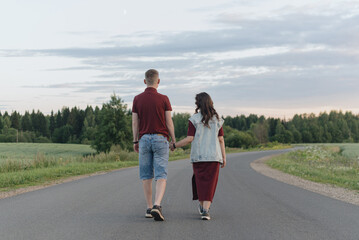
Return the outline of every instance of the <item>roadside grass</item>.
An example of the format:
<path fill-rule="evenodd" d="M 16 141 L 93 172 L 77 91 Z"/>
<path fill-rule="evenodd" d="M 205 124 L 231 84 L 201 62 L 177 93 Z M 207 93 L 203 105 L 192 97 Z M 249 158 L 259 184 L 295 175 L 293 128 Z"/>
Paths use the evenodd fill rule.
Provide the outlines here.
<path fill-rule="evenodd" d="M 310 144 L 292 144 L 293 147 L 300 146 L 324 146 L 335 147 L 339 147 L 342 154 L 349 157 L 355 157 L 359 158 L 359 144 L 357 143 L 312 143 Z"/>
<path fill-rule="evenodd" d="M 87 145 L 63 144 L 41 144 L 23 143 L 19 144 L 13 143 L 0 143 L 0 191 L 8 191 L 23 187 L 39 185 L 65 178 L 99 172 L 104 172 L 127 167 L 138 166 L 138 154 L 134 152 L 130 152 L 122 149 L 118 146 L 112 146 L 110 153 L 101 153 L 97 154 Z M 291 145 L 272 144 L 257 148 L 247 149 L 238 149 L 230 148 L 226 150 L 229 153 L 264 150 L 271 150 L 287 148 Z M 177 149 L 173 152 L 170 151 L 169 161 L 183 159 L 188 159 L 190 155 L 190 148 L 186 149 Z"/>
<path fill-rule="evenodd" d="M 290 174 L 312 181 L 322 183 L 326 183 L 353 190 L 359 190 L 359 163 L 358 158 L 354 155 L 350 155 L 359 148 L 359 144 L 354 145 L 352 144 L 326 144 L 324 145 L 310 145 L 304 149 L 298 150 L 277 156 L 265 162 L 271 167 Z M 349 146 L 349 151 L 345 149 Z M 346 150 L 348 153 L 343 154 Z"/>
<path fill-rule="evenodd" d="M 24 187 L 39 185 L 49 182 L 69 177 L 83 175 L 97 172 L 108 171 L 121 168 L 135 166 L 137 165 L 137 162 L 131 161 L 126 162 L 107 162 L 103 163 L 89 162 L 83 163 L 77 162 L 73 162 L 66 165 L 53 167 L 32 169 L 14 172 L 0 173 L 0 187 L 1 191 L 8 191 Z"/>

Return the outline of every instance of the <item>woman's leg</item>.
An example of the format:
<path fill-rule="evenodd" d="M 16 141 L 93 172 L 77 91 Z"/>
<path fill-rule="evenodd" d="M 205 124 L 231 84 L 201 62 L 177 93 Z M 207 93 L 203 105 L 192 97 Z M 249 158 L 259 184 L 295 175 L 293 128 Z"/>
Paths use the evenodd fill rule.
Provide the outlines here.
<path fill-rule="evenodd" d="M 208 213 L 211 203 L 211 201 L 203 201 L 202 203 L 203 209 L 207 211 Z"/>

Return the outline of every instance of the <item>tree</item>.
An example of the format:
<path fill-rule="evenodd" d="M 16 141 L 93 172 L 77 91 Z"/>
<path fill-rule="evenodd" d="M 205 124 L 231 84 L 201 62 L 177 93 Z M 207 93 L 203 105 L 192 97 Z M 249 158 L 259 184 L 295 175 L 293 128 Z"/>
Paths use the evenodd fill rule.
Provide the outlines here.
<path fill-rule="evenodd" d="M 303 143 L 312 143 L 313 141 L 313 137 L 311 133 L 309 131 L 305 130 L 306 131 L 303 131 L 302 135 L 302 139 Z"/>
<path fill-rule="evenodd" d="M 186 113 L 174 113 L 172 119 L 173 117 L 173 121 L 175 129 L 175 136 L 180 139 L 181 138 L 187 136 L 188 124 L 188 119 L 190 118 L 190 114 Z"/>
<path fill-rule="evenodd" d="M 130 149 L 131 145 L 131 117 L 126 114 L 126 110 L 127 106 L 123 104 L 122 100 L 114 94 L 111 98 L 110 102 L 103 104 L 102 108 L 99 114 L 99 124 L 96 130 L 96 137 L 92 145 L 93 148 L 97 150 L 97 152 L 108 152 L 112 145 L 119 145 L 123 148 L 127 148 Z"/>
<path fill-rule="evenodd" d="M 91 141 L 95 139 L 96 129 L 95 117 L 94 113 L 93 108 L 88 106 L 85 111 L 85 117 L 83 126 L 82 131 L 83 131 L 82 136 L 82 143 L 86 144 L 91 143 Z"/>
<path fill-rule="evenodd" d="M 64 125 L 63 122 L 61 112 L 58 110 L 57 114 L 55 116 L 56 119 L 55 124 L 56 122 L 55 126 L 57 126 L 54 128 L 59 128 L 63 126 Z"/>
<path fill-rule="evenodd" d="M 63 107 L 61 114 L 62 116 L 62 124 L 63 126 L 67 124 L 68 124 L 68 120 L 70 113 L 70 111 L 68 107 Z"/>
<path fill-rule="evenodd" d="M 2 115 L 0 117 L 0 132 L 1 134 L 3 127 L 4 129 L 4 121 Z M 0 114 L 1 114 L 1 113 L 0 112 Z"/>
<path fill-rule="evenodd" d="M 53 134 L 56 126 L 55 123 L 55 119 L 53 111 L 51 111 L 51 115 L 49 121 L 49 126 L 50 136 L 52 137 Z"/>
<path fill-rule="evenodd" d="M 81 136 L 83 126 L 84 122 L 84 111 L 82 110 L 80 110 L 76 107 L 75 107 L 71 109 L 68 119 L 68 124 L 72 126 L 73 132 L 73 140 L 75 139 L 79 139 Z"/>
<path fill-rule="evenodd" d="M 33 130 L 31 121 L 30 114 L 27 110 L 24 115 L 21 119 L 21 129 L 24 131 L 31 131 Z"/>
<path fill-rule="evenodd" d="M 8 132 L 11 126 L 11 121 L 9 115 L 4 114 L 3 119 L 3 133 L 6 135 Z"/>
<path fill-rule="evenodd" d="M 241 148 L 247 148 L 255 146 L 258 143 L 252 135 L 247 132 L 239 131 L 228 126 L 224 126 L 223 128 L 224 132 L 224 136 L 226 144 L 226 146 L 230 147 Z"/>
<path fill-rule="evenodd" d="M 66 125 L 55 129 L 52 137 L 53 141 L 53 142 L 60 143 L 68 143 L 70 140 L 72 133 L 72 126 L 68 125 Z"/>
<path fill-rule="evenodd" d="M 15 129 L 19 130 L 21 125 L 20 124 L 21 115 L 18 113 L 16 112 L 18 111 L 14 111 L 11 115 L 10 117 L 11 123 L 11 127 Z"/>
<path fill-rule="evenodd" d="M 264 122 L 260 123 L 259 122 L 255 123 L 252 123 L 251 127 L 251 131 L 255 134 L 254 135 L 261 145 L 262 144 L 268 142 L 268 125 Z"/>
<path fill-rule="evenodd" d="M 286 141 L 286 130 L 283 124 L 279 121 L 278 120 L 277 124 L 274 137 L 273 136 L 272 141 L 276 141 L 281 143 L 285 143 Z"/>

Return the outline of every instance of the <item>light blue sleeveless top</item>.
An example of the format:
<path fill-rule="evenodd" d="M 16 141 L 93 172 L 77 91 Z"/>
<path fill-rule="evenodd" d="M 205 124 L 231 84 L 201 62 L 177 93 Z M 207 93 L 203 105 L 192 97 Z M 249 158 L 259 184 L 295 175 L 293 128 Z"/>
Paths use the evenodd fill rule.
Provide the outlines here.
<path fill-rule="evenodd" d="M 191 116 L 189 119 L 192 123 L 196 129 L 195 135 L 191 145 L 191 163 L 200 162 L 218 162 L 223 163 L 222 155 L 219 142 L 218 135 L 219 131 L 225 121 L 221 117 L 219 121 L 215 116 L 208 122 L 210 128 L 205 126 L 201 121 L 203 116 L 200 112 Z"/>

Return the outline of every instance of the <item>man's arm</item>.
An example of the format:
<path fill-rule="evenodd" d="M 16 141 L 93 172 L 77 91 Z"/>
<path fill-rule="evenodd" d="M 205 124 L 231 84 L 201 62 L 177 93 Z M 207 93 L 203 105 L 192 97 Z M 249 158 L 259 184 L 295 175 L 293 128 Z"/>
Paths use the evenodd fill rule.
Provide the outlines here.
<path fill-rule="evenodd" d="M 166 111 L 165 114 L 166 125 L 169 132 L 170 138 L 171 136 L 171 143 L 176 142 L 174 130 L 174 126 L 171 115 L 171 111 Z"/>
<path fill-rule="evenodd" d="M 134 151 L 138 153 L 139 151 L 138 136 L 139 138 L 139 123 L 138 114 L 133 112 L 132 115 L 132 126 L 133 136 L 133 140 L 134 144 L 133 145 Z M 135 143 L 136 142 L 138 143 Z"/>

